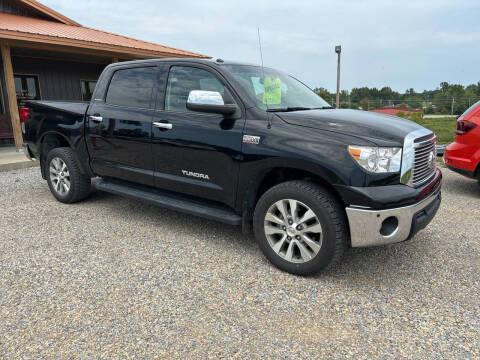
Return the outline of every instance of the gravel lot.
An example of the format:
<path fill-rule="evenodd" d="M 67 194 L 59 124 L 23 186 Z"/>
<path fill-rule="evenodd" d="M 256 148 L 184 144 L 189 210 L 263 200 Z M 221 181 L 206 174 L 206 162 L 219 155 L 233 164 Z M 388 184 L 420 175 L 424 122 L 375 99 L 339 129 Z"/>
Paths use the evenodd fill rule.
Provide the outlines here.
<path fill-rule="evenodd" d="M 173 212 L 103 193 L 94 193 L 86 202 L 66 206 L 54 200 L 36 168 L 0 173 L 0 358 L 174 358 L 373 358 L 439 358 L 471 359 L 480 357 L 480 187 L 474 182 L 444 169 L 443 205 L 433 222 L 411 242 L 386 247 L 349 250 L 340 265 L 316 277 L 302 278 L 280 272 L 264 259 L 252 236 L 243 236 L 237 228 Z"/>

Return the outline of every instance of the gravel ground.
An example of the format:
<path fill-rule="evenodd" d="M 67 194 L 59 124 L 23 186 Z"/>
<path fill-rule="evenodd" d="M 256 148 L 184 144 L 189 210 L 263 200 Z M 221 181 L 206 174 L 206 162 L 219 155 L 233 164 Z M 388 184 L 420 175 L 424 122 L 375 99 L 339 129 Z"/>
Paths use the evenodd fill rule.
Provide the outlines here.
<path fill-rule="evenodd" d="M 471 359 L 480 357 L 480 292 L 479 288 L 480 248 L 480 187 L 474 182 L 444 169 L 443 205 L 433 222 L 412 241 L 385 247 L 349 250 L 340 265 L 316 277 L 302 278 L 283 273 L 269 264 L 258 249 L 252 236 L 242 236 L 239 229 L 101 193 L 94 193 L 88 200 L 76 205 L 64 205 L 54 200 L 36 168 L 0 173 L 0 359 L 78 358 L 357 358 Z"/>

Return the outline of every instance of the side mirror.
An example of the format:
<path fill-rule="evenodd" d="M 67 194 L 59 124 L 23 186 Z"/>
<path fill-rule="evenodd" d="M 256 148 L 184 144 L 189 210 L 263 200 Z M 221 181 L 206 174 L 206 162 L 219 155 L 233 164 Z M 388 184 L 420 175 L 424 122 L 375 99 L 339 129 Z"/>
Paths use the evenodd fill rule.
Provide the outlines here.
<path fill-rule="evenodd" d="M 214 113 L 226 115 L 230 115 L 234 113 L 237 109 L 237 105 L 233 104 L 225 104 L 221 94 L 215 91 L 193 90 L 190 91 L 186 106 L 189 110 L 193 111 L 209 113 Z"/>

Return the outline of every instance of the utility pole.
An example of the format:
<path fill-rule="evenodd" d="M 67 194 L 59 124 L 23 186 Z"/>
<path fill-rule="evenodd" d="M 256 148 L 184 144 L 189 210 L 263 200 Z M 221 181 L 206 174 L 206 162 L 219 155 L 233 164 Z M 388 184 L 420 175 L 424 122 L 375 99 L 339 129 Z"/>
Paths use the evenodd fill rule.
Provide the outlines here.
<path fill-rule="evenodd" d="M 453 115 L 453 109 L 455 100 L 453 96 L 452 98 L 451 111 L 451 115 Z"/>
<path fill-rule="evenodd" d="M 339 45 L 335 46 L 335 52 L 336 52 L 338 56 L 337 65 L 337 82 L 336 101 L 336 108 L 338 109 L 340 106 L 340 61 L 341 47 L 342 46 Z"/>

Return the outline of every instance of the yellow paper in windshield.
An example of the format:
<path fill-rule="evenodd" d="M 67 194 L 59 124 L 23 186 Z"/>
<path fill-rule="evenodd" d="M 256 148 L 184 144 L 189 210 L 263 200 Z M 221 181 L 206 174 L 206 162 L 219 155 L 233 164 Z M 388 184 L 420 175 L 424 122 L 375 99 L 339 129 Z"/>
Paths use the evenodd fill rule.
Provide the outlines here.
<path fill-rule="evenodd" d="M 272 105 L 277 105 L 281 104 L 281 88 L 282 84 L 280 78 L 271 79 L 270 77 L 266 77 L 264 81 L 264 85 L 263 104 Z"/>

